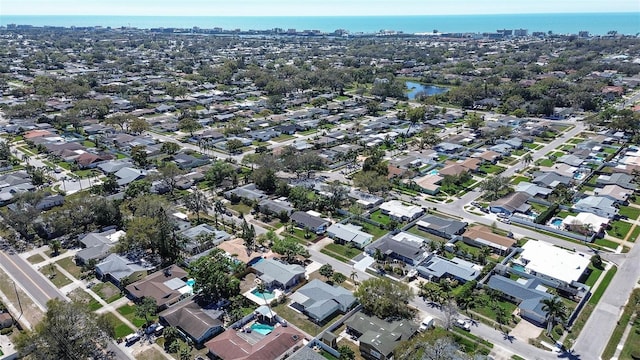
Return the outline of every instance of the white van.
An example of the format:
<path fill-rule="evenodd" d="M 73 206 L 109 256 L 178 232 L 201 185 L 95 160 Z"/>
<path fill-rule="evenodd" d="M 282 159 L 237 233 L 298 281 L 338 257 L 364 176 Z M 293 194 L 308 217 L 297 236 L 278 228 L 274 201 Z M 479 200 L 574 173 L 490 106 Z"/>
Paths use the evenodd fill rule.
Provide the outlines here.
<path fill-rule="evenodd" d="M 420 331 L 421 332 L 431 328 L 435 326 L 434 325 L 435 319 L 431 316 L 426 316 L 422 321 L 418 329 L 418 331 Z"/>
<path fill-rule="evenodd" d="M 125 338 L 125 344 L 128 346 L 132 345 L 140 339 L 140 336 L 136 333 L 132 333 L 134 334 L 127 335 Z"/>

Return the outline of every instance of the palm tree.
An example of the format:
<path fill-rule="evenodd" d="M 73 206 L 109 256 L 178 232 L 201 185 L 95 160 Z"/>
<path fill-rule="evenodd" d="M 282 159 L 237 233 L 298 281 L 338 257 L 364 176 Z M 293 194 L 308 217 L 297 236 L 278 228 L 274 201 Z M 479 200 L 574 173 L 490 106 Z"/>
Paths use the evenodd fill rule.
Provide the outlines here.
<path fill-rule="evenodd" d="M 354 270 L 352 270 L 349 276 L 350 279 L 353 284 L 357 286 L 357 282 L 356 280 L 358 277 L 358 275 L 356 271 Z"/>
<path fill-rule="evenodd" d="M 543 311 L 547 312 L 546 318 L 547 324 L 547 335 L 551 337 L 551 332 L 556 322 L 564 322 L 567 317 L 567 310 L 564 304 L 560 298 L 557 295 L 553 297 L 541 300 L 542 306 Z"/>
<path fill-rule="evenodd" d="M 491 250 L 489 247 L 485 246 L 483 246 L 478 253 L 478 262 L 479 260 L 480 264 L 485 265 L 487 261 L 487 259 L 491 254 Z"/>
<path fill-rule="evenodd" d="M 523 155 L 522 159 L 525 165 L 526 166 L 532 162 L 533 162 L 533 158 L 531 153 L 529 152 L 528 152 L 524 155 Z"/>
<path fill-rule="evenodd" d="M 213 204 L 213 208 L 214 214 L 215 225 L 218 226 L 218 215 L 225 212 L 225 207 L 221 200 L 215 200 Z"/>
<path fill-rule="evenodd" d="M 53 255 L 53 256 L 57 256 L 59 253 L 61 246 L 61 242 L 58 240 L 53 240 L 50 245 Z"/>
<path fill-rule="evenodd" d="M 259 282 L 261 283 L 258 283 L 256 289 L 261 293 L 266 305 L 268 306 L 270 314 L 271 319 L 273 319 L 274 316 L 273 315 L 271 307 L 269 301 L 268 303 L 265 296 L 266 288 L 263 282 Z"/>

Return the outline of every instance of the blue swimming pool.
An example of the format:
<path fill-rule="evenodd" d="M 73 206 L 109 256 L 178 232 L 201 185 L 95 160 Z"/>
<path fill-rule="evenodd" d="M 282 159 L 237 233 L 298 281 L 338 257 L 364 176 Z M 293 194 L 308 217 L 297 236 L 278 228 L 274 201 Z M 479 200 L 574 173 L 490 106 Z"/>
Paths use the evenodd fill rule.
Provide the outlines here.
<path fill-rule="evenodd" d="M 559 218 L 555 218 L 551 220 L 551 224 L 556 227 L 560 228 L 563 222 L 563 219 Z"/>
<path fill-rule="evenodd" d="M 275 296 L 274 292 L 270 292 L 266 291 L 265 292 L 261 292 L 257 289 L 254 289 L 251 293 L 261 299 L 270 300 L 274 298 Z"/>
<path fill-rule="evenodd" d="M 255 323 L 251 325 L 251 329 L 256 332 L 263 335 L 267 335 L 274 330 L 273 326 L 266 325 L 266 324 Z"/>
<path fill-rule="evenodd" d="M 431 175 L 438 175 L 439 173 L 439 171 L 435 169 L 431 170 L 430 170 L 428 174 Z"/>
<path fill-rule="evenodd" d="M 525 272 L 525 267 L 523 265 L 517 264 L 512 264 L 512 267 L 513 269 L 521 272 Z"/>

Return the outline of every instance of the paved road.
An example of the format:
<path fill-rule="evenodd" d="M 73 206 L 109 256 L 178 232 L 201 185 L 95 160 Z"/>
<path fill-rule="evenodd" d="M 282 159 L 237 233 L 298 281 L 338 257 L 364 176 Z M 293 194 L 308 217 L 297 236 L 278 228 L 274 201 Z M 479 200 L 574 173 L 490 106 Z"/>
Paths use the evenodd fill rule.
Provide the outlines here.
<path fill-rule="evenodd" d="M 51 299 L 56 298 L 66 301 L 65 296 L 46 279 L 41 273 L 37 271 L 29 264 L 17 254 L 10 255 L 3 251 L 0 251 L 0 265 L 10 276 L 34 301 L 43 311 L 45 311 L 47 301 Z"/>
<path fill-rule="evenodd" d="M 578 355 L 580 355 L 582 360 L 599 359 L 616 325 L 616 321 L 620 316 L 624 306 L 628 299 L 630 294 L 640 277 L 640 246 L 634 246 L 627 255 L 626 259 L 619 268 L 602 298 L 589 318 L 575 344 L 574 349 Z"/>

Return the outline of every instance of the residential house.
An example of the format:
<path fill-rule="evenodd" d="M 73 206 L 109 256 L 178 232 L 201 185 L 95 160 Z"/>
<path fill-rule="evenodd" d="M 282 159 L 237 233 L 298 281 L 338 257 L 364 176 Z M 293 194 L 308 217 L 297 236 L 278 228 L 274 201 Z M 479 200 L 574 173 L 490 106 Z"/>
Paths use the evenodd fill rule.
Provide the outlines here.
<path fill-rule="evenodd" d="M 516 240 L 505 236 L 494 233 L 491 229 L 483 225 L 475 225 L 467 229 L 463 235 L 462 240 L 469 245 L 477 247 L 482 247 L 486 246 L 499 255 L 503 256 L 507 255 L 516 244 Z"/>
<path fill-rule="evenodd" d="M 130 167 L 123 167 L 114 174 L 117 179 L 116 181 L 119 186 L 125 186 L 129 184 L 134 181 L 142 179 L 147 176 L 147 171 Z"/>
<path fill-rule="evenodd" d="M 497 275 L 493 275 L 486 284 L 490 288 L 501 292 L 506 299 L 517 304 L 519 313 L 521 317 L 537 324 L 544 324 L 546 321 L 547 312 L 543 310 L 543 300 L 552 298 L 552 295 L 546 292 L 546 289 L 540 281 L 534 278 L 526 279 L 521 278 L 515 281 L 503 276 Z"/>
<path fill-rule="evenodd" d="M 573 178 L 571 177 L 560 175 L 554 172 L 538 172 L 534 174 L 534 178 L 532 183 L 549 188 L 554 188 L 559 185 L 562 184 L 566 186 L 570 184 Z"/>
<path fill-rule="evenodd" d="M 510 156 L 513 149 L 511 145 L 504 143 L 500 143 L 502 144 L 497 144 L 490 147 L 489 150 L 498 153 L 502 156 Z"/>
<path fill-rule="evenodd" d="M 422 177 L 415 179 L 416 186 L 419 186 L 422 192 L 432 195 L 436 195 L 439 191 L 440 187 L 440 184 L 444 178 L 444 177 L 437 174 L 432 174 L 430 173 Z"/>
<path fill-rule="evenodd" d="M 49 195 L 40 200 L 36 205 L 36 209 L 43 211 L 49 210 L 55 207 L 63 205 L 65 201 L 65 196 L 63 195 L 58 194 L 54 195 Z"/>
<path fill-rule="evenodd" d="M 502 158 L 501 154 L 494 151 L 488 150 L 485 151 L 475 156 L 485 162 L 492 163 L 490 164 L 495 164 Z"/>
<path fill-rule="evenodd" d="M 393 236 L 389 234 L 366 247 L 366 252 L 374 258 L 376 253 L 378 253 L 387 258 L 399 260 L 411 266 L 417 265 L 427 257 L 429 253 L 422 248 L 422 246 L 424 239 L 408 233 L 401 232 Z"/>
<path fill-rule="evenodd" d="M 94 154 L 86 152 L 76 157 L 74 161 L 78 166 L 79 168 L 84 169 L 95 168 L 99 163 L 104 161 L 113 159 L 113 156 L 109 154 Z"/>
<path fill-rule="evenodd" d="M 526 181 L 522 181 L 516 185 L 515 193 L 520 192 L 528 194 L 531 197 L 537 197 L 546 198 L 550 194 L 551 194 L 553 190 L 549 188 L 537 185 Z"/>
<path fill-rule="evenodd" d="M 141 262 L 135 262 L 116 254 L 112 253 L 99 263 L 95 267 L 96 278 L 114 283 L 116 286 L 120 286 L 121 280 L 136 273 L 145 272 L 145 273 L 151 268 L 147 266 L 143 266 Z"/>
<path fill-rule="evenodd" d="M 490 203 L 489 208 L 491 212 L 496 213 L 500 213 L 508 215 L 512 215 L 515 213 L 521 213 L 526 214 L 530 209 L 531 206 L 526 202 L 532 197 L 530 195 L 524 192 L 514 192 L 502 198 L 497 200 Z"/>
<path fill-rule="evenodd" d="M 336 223 L 327 228 L 327 233 L 336 243 L 345 244 L 350 243 L 360 249 L 364 249 L 364 247 L 373 241 L 373 235 L 361 231 L 362 227 L 357 225 Z"/>
<path fill-rule="evenodd" d="M 416 268 L 419 274 L 430 281 L 439 281 L 440 279 L 449 278 L 456 280 L 462 283 L 477 279 L 476 278 L 481 275 L 482 267 L 462 259 L 456 257 L 449 259 L 433 254 L 432 254 Z"/>
<path fill-rule="evenodd" d="M 327 227 L 331 225 L 331 222 L 318 216 L 311 214 L 308 212 L 297 211 L 290 215 L 290 220 L 294 222 L 297 226 L 303 229 L 308 229 L 316 234 L 322 234 L 326 231 Z"/>
<path fill-rule="evenodd" d="M 249 184 L 235 188 L 224 193 L 224 195 L 227 199 L 231 199 L 234 196 L 245 199 L 255 201 L 259 201 L 268 197 L 262 190 L 257 189 L 256 185 L 252 183 Z"/>
<path fill-rule="evenodd" d="M 462 150 L 463 146 L 456 144 L 446 142 L 442 142 L 434 146 L 434 150 L 444 153 L 448 154 L 452 154 Z"/>
<path fill-rule="evenodd" d="M 561 229 L 566 229 L 572 231 L 584 233 L 590 231 L 597 234 L 607 228 L 611 220 L 609 218 L 600 216 L 586 212 L 581 212 L 574 215 L 568 215 L 563 220 Z"/>
<path fill-rule="evenodd" d="M 517 261 L 524 267 L 523 272 L 537 277 L 564 285 L 572 285 L 578 281 L 590 264 L 590 257 L 578 252 L 563 249 L 542 241 L 534 241 L 530 240 L 522 246 L 523 251 Z"/>
<path fill-rule="evenodd" d="M 424 213 L 424 209 L 416 205 L 412 205 L 406 204 L 398 200 L 392 200 L 382 203 L 379 207 L 382 213 L 389 216 L 393 220 L 404 222 L 405 221 L 409 222 L 415 220 Z"/>
<path fill-rule="evenodd" d="M 351 292 L 340 286 L 332 286 L 318 279 L 314 279 L 303 286 L 290 296 L 291 302 L 290 306 L 304 313 L 316 323 L 322 324 L 333 315 L 338 312 L 345 313 L 355 305 L 356 300 Z"/>
<path fill-rule="evenodd" d="M 637 189 L 637 186 L 634 182 L 634 177 L 631 175 L 623 173 L 614 173 L 610 175 L 602 174 L 604 175 L 599 175 L 596 179 L 596 186 L 601 187 L 608 185 L 616 185 L 625 189 L 633 191 Z"/>
<path fill-rule="evenodd" d="M 289 264 L 273 259 L 264 259 L 252 265 L 262 283 L 269 289 L 278 288 L 283 290 L 287 290 L 299 283 L 305 276 L 305 270 L 302 266 Z"/>
<path fill-rule="evenodd" d="M 84 249 L 78 251 L 75 256 L 76 262 L 81 265 L 87 263 L 92 260 L 99 261 L 109 255 L 113 247 L 125 234 L 123 230 L 118 231 L 112 229 L 107 231 L 96 233 L 90 233 L 84 236 L 80 241 Z"/>
<path fill-rule="evenodd" d="M 188 272 L 178 266 L 172 265 L 147 276 L 143 279 L 126 286 L 125 290 L 130 298 L 134 301 L 139 301 L 145 297 L 154 299 L 159 310 L 167 308 L 193 292 L 193 289 L 186 283 Z"/>
<path fill-rule="evenodd" d="M 417 332 L 418 325 L 410 320 L 396 320 L 388 321 L 372 316 L 366 315 L 361 312 L 357 312 L 345 322 L 347 333 L 358 339 L 360 352 L 365 359 L 389 360 L 393 358 L 394 351 L 400 343 L 409 339 Z"/>
<path fill-rule="evenodd" d="M 348 195 L 350 198 L 355 199 L 357 203 L 363 206 L 363 208 L 368 209 L 380 205 L 384 200 L 383 198 L 367 193 L 357 190 L 351 190 Z"/>
<path fill-rule="evenodd" d="M 116 173 L 118 171 L 123 168 L 132 166 L 131 162 L 127 160 L 112 160 L 110 161 L 104 162 L 96 165 L 96 167 L 106 174 Z"/>
<path fill-rule="evenodd" d="M 206 309 L 202 307 L 192 298 L 186 299 L 170 307 L 159 314 L 159 319 L 162 324 L 175 327 L 190 338 L 198 347 L 216 335 L 224 331 L 223 323 L 222 319 L 224 312 L 220 310 Z"/>
<path fill-rule="evenodd" d="M 609 197 L 599 196 L 588 196 L 584 198 L 577 201 L 573 206 L 574 210 L 588 212 L 611 219 L 618 214 L 618 209 L 614 206 L 616 202 Z"/>
<path fill-rule="evenodd" d="M 212 226 L 207 224 L 199 224 L 199 225 L 186 229 L 181 232 L 182 236 L 187 239 L 187 243 L 185 245 L 185 251 L 192 254 L 209 249 L 231 238 L 231 235 L 224 231 L 219 230 Z"/>
<path fill-rule="evenodd" d="M 433 215 L 426 215 L 416 223 L 418 229 L 422 230 L 447 239 L 451 239 L 463 233 L 468 223 L 448 218 L 440 217 Z"/>
<path fill-rule="evenodd" d="M 282 213 L 286 213 L 287 215 L 291 215 L 295 209 L 294 208 L 291 203 L 290 203 L 283 198 L 281 199 L 277 199 L 273 200 L 269 199 L 264 199 L 259 202 L 259 207 L 261 212 L 265 214 L 272 214 L 276 216 Z"/>
<path fill-rule="evenodd" d="M 556 159 L 556 163 L 563 163 L 573 167 L 579 167 L 580 165 L 584 163 L 584 159 L 581 158 L 573 154 L 566 154 Z"/>
<path fill-rule="evenodd" d="M 633 194 L 634 190 L 627 189 L 621 186 L 617 185 L 605 185 L 603 188 L 594 188 L 594 195 L 608 198 L 612 200 L 618 204 L 627 204 L 628 200 Z"/>
<path fill-rule="evenodd" d="M 189 170 L 196 167 L 202 166 L 209 163 L 209 159 L 206 157 L 199 158 L 192 155 L 187 154 L 183 153 L 178 154 L 174 155 L 173 159 L 180 169 L 185 170 Z"/>
<path fill-rule="evenodd" d="M 239 330 L 233 329 L 229 329 L 205 343 L 209 351 L 208 356 L 213 359 L 236 360 L 268 360 L 281 359 L 293 353 L 303 346 L 304 336 L 302 333 L 292 327 L 277 326 L 268 335 L 262 336 L 259 333 L 254 336 L 248 337 Z"/>

